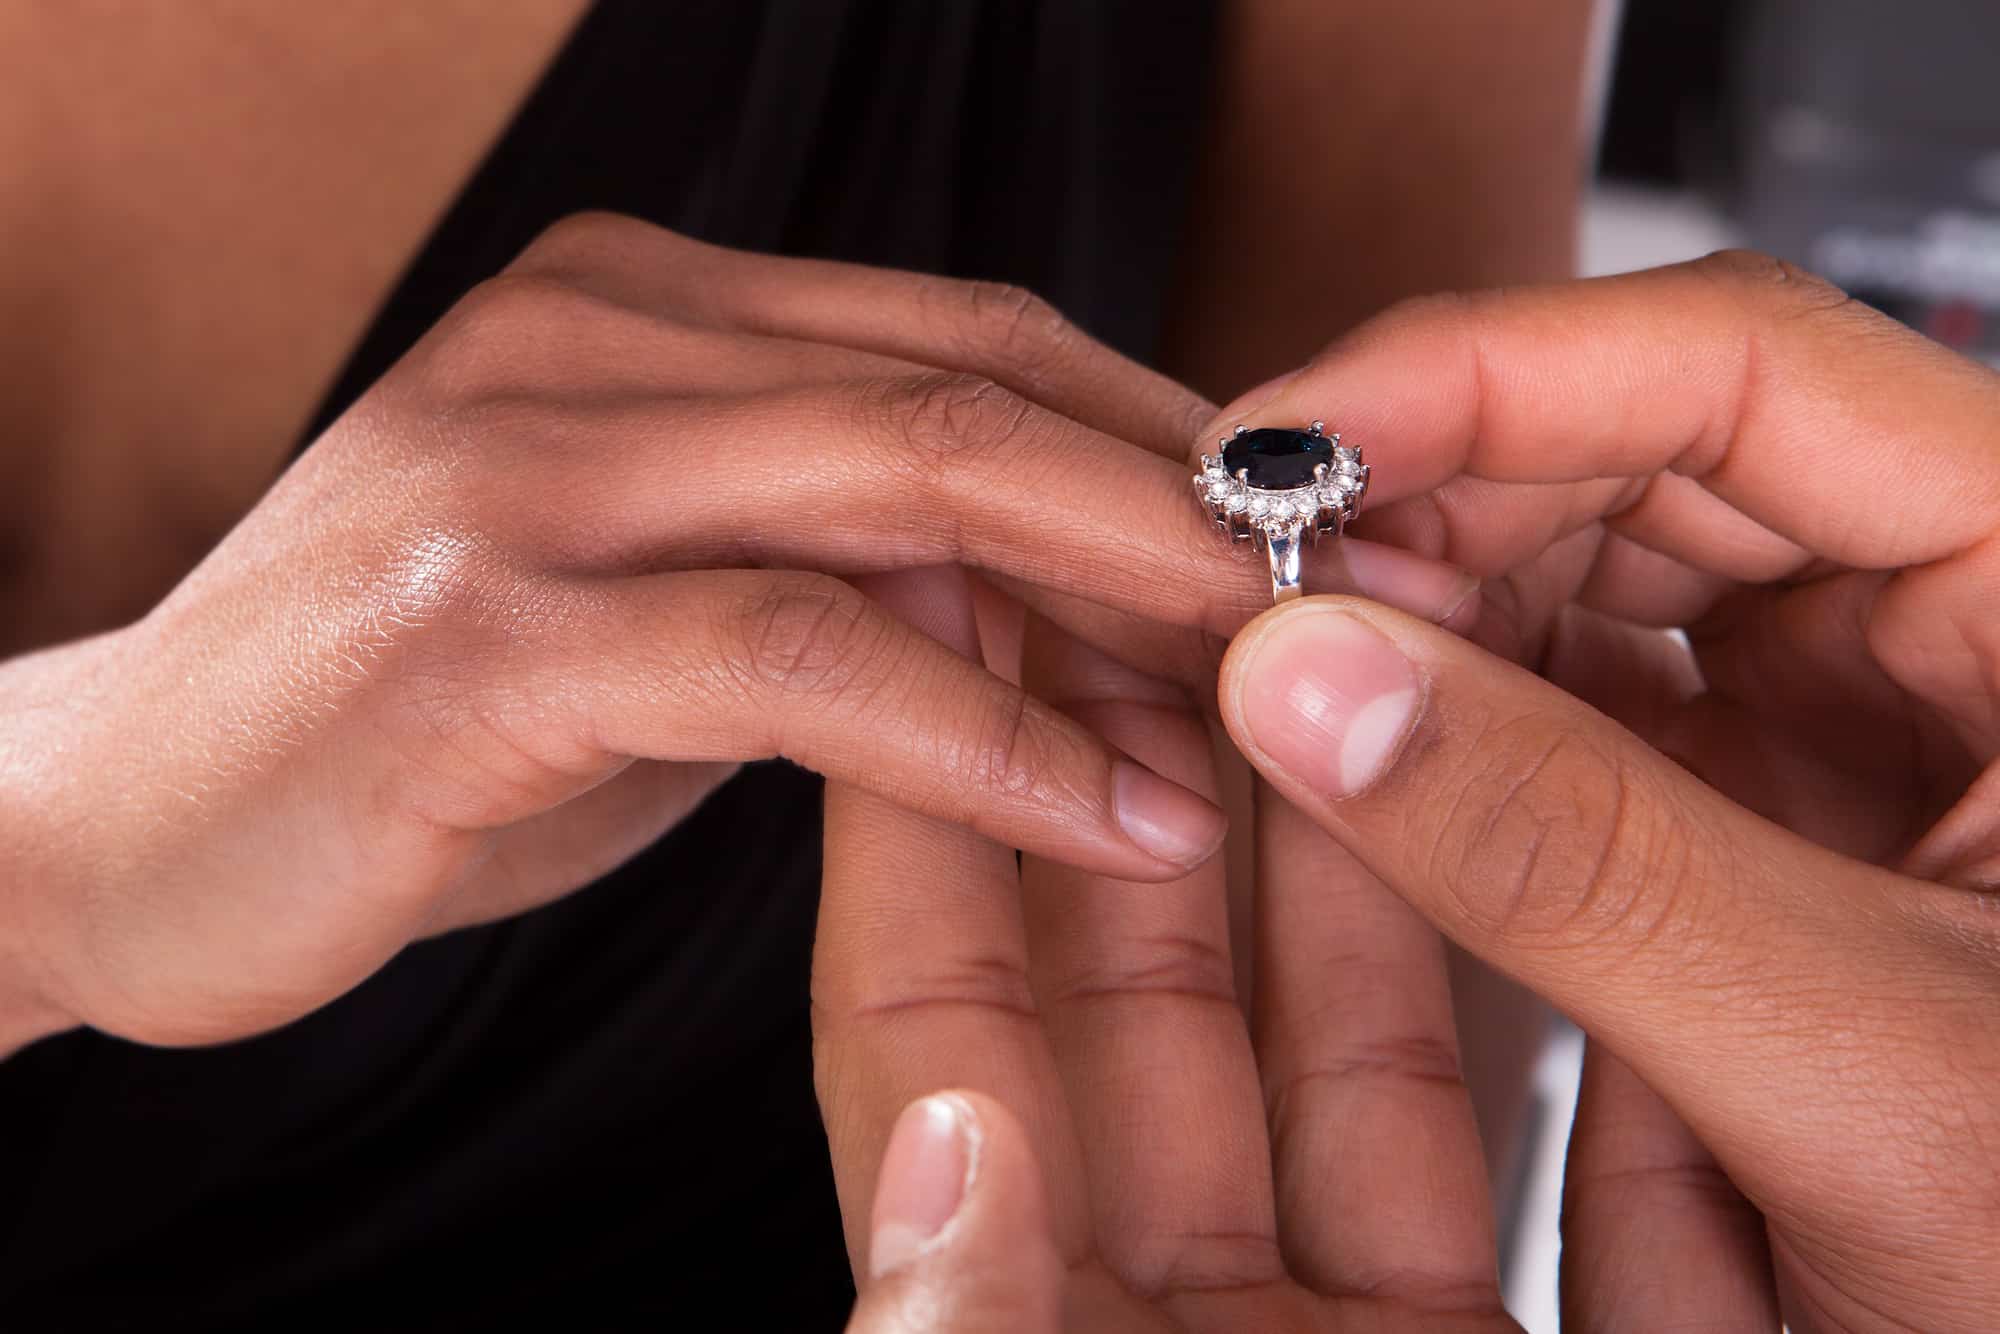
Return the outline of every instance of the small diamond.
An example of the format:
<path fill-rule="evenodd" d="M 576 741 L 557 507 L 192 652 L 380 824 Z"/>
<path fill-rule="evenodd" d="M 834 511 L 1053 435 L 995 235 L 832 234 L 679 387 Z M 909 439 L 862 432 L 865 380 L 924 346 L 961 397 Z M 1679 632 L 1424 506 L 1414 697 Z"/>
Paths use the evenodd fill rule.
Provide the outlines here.
<path fill-rule="evenodd" d="M 1262 518 L 1268 513 L 1270 502 L 1265 498 L 1260 496 L 1249 500 L 1248 512 L 1252 518 Z"/>
<path fill-rule="evenodd" d="M 1219 503 L 1225 501 L 1229 494 L 1231 488 L 1228 478 L 1218 476 L 1208 482 L 1207 496 L 1211 501 Z"/>
<path fill-rule="evenodd" d="M 1249 502 L 1246 494 L 1239 492 L 1229 494 L 1225 503 L 1226 509 L 1232 513 L 1242 513 L 1246 508 Z"/>
<path fill-rule="evenodd" d="M 1270 503 L 1270 516 L 1273 521 L 1281 524 L 1293 518 L 1293 503 L 1287 499 L 1277 499 Z"/>

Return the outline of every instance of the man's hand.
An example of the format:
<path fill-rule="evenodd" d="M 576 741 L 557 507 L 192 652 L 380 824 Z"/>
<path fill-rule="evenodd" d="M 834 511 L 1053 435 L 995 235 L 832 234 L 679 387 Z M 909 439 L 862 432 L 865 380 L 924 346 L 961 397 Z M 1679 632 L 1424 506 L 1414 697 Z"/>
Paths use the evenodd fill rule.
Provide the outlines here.
<path fill-rule="evenodd" d="M 1024 1252 L 1023 1291 L 1042 1301 L 1054 1252 L 1064 1328 L 1089 1331 L 1242 1330 L 1504 1331 L 1486 1173 L 1471 1103 L 1459 1079 L 1444 956 L 1436 933 L 1304 819 L 1259 819 L 1259 927 L 1254 940 L 1231 941 L 1223 869 L 1213 861 L 1170 885 L 1142 885 L 1026 857 L 963 828 L 901 810 L 852 785 L 828 785 L 825 876 L 814 962 L 815 1071 L 864 1309 L 910 1309 L 907 1280 L 883 1278 L 884 1210 L 902 1215 L 902 1186 L 877 1167 L 905 1134 L 897 1118 L 910 1099 L 940 1083 L 982 1092 L 1010 1108 L 1041 1165 L 1050 1240 Z M 1195 699 L 1045 625 L 1033 626 L 1024 681 L 1056 706 L 1178 782 L 1211 793 L 1215 779 L 1208 733 Z M 961 576 L 945 569 L 870 580 L 870 593 L 936 639 L 972 655 L 979 647 Z M 1234 951 L 1254 955 L 1258 988 L 1252 1022 L 1234 992 Z M 889 1258 L 905 1255 L 907 1233 L 893 1232 Z"/>
<path fill-rule="evenodd" d="M 1409 305 L 1342 341 L 1246 419 L 1324 417 L 1368 444 L 1383 509 L 1362 526 L 1487 575 L 1481 639 L 1541 667 L 1543 680 L 1424 622 L 1357 601 L 1312 599 L 1268 613 L 1235 641 L 1220 686 L 1225 723 L 1264 776 L 1373 874 L 1445 932 L 1572 1014 L 1592 1038 L 1566 1187 L 1565 1327 L 1854 1329 L 1993 1330 L 2000 1318 L 2000 914 L 1998 910 L 2000 660 L 2000 381 L 1802 274 L 1757 257 L 1726 256 L 1631 278 Z M 1284 893 L 1310 899 L 1328 891 L 1297 880 Z M 1656 629 L 1685 624 L 1694 651 Z"/>

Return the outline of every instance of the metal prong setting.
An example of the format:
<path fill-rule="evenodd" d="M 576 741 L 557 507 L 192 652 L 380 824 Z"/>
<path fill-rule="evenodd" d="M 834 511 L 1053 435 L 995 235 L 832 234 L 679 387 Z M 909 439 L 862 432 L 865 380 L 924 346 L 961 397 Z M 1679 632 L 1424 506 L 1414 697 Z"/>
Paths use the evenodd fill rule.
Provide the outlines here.
<path fill-rule="evenodd" d="M 1261 550 L 1274 537 L 1310 535 L 1315 544 L 1321 535 L 1339 535 L 1345 523 L 1357 514 L 1365 494 L 1369 475 L 1359 447 L 1342 447 L 1338 433 L 1327 438 L 1334 447 L 1334 460 L 1315 469 L 1313 484 L 1285 491 L 1253 490 L 1247 486 L 1247 470 L 1239 470 L 1233 478 L 1223 469 L 1220 455 L 1203 455 L 1193 483 L 1213 523 L 1234 542 L 1249 542 Z M 1322 434 L 1324 422 L 1313 422 L 1313 434 Z M 1228 446 L 1229 437 L 1220 438 L 1218 446 Z M 1239 425 L 1238 434 L 1248 429 Z"/>

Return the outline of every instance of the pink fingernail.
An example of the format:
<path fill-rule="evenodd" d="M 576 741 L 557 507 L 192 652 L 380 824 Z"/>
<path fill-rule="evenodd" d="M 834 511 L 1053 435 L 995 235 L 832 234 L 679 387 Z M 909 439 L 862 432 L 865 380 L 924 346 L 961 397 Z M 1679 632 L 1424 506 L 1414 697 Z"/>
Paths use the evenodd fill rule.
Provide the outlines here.
<path fill-rule="evenodd" d="M 895 1124 L 881 1167 L 874 1204 L 869 1260 L 871 1276 L 877 1277 L 911 1263 L 931 1249 L 960 1208 L 976 1173 L 979 1130 L 976 1114 L 963 1099 L 946 1094 L 924 1097 L 906 1107 Z"/>
<path fill-rule="evenodd" d="M 1240 703 L 1242 720 L 1256 746 L 1273 762 L 1310 788 L 1332 797 L 1350 796 L 1373 784 L 1391 764 L 1413 722 L 1422 699 L 1422 678 L 1392 641 L 1354 617 L 1331 609 L 1303 607 L 1283 616 L 1262 635 L 1242 676 Z"/>
<path fill-rule="evenodd" d="M 1120 759 L 1113 767 L 1113 801 L 1115 818 L 1127 837 L 1144 851 L 1167 862 L 1192 869 L 1208 860 L 1218 849 L 1226 832 L 1226 818 L 1221 810 L 1198 795 L 1133 762 Z"/>

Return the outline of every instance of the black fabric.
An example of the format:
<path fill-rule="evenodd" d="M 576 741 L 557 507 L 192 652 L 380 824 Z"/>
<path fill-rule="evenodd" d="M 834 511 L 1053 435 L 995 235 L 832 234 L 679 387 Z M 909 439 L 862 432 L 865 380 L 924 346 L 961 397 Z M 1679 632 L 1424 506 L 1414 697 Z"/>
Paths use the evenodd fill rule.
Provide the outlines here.
<path fill-rule="evenodd" d="M 0 1328 L 8 1331 L 603 1328 L 837 1329 L 852 1296 L 811 1084 L 806 981 L 818 872 L 818 782 L 786 765 L 758 765 L 727 785 L 665 839 L 598 885 L 529 916 L 415 945 L 355 992 L 282 1031 L 207 1051 L 154 1051 L 84 1033 L 49 1039 L 0 1064 Z M 1116 345 L 1143 357 L 1157 326 L 1198 111 L 1209 18 L 1206 5 L 1155 0 L 709 0 L 597 5 L 382 311 L 320 417 L 330 421 L 471 285 L 495 271 L 553 219 L 587 207 L 624 211 L 722 243 L 1026 282 Z"/>

